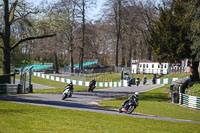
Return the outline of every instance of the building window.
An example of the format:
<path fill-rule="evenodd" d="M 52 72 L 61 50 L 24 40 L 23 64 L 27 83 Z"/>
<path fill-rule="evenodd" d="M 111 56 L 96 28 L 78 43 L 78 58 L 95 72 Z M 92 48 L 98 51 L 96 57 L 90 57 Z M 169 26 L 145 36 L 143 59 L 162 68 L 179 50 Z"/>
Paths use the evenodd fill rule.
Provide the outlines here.
<path fill-rule="evenodd" d="M 152 68 L 154 68 L 154 64 L 152 64 Z"/>
<path fill-rule="evenodd" d="M 145 64 L 143 64 L 143 68 L 145 68 Z"/>
<path fill-rule="evenodd" d="M 142 64 L 140 64 L 140 68 L 142 68 Z"/>
<path fill-rule="evenodd" d="M 165 63 L 165 68 L 167 68 L 167 65 Z"/>
<path fill-rule="evenodd" d="M 160 65 L 158 63 L 158 68 L 160 68 Z"/>
<path fill-rule="evenodd" d="M 148 64 L 146 66 L 148 69 Z"/>

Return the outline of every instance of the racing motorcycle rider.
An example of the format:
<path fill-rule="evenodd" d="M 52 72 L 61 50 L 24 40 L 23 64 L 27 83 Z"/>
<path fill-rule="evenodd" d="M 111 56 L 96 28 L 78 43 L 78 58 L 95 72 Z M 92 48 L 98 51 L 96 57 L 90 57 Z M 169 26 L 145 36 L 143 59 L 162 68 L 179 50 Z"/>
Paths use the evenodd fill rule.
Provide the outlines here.
<path fill-rule="evenodd" d="M 72 97 L 73 92 L 74 88 L 73 87 L 73 83 L 71 81 L 69 85 L 68 83 L 65 87 L 65 90 L 68 86 L 70 91 L 71 92 L 69 97 Z"/>
<path fill-rule="evenodd" d="M 122 105 L 123 108 L 125 104 L 131 100 L 132 101 L 136 100 L 136 106 L 140 105 L 139 104 L 139 93 L 137 92 L 135 92 L 132 96 L 128 97 L 130 98 L 125 101 L 124 102 Z"/>
<path fill-rule="evenodd" d="M 96 80 L 94 78 L 91 82 L 90 80 L 88 92 L 93 92 L 93 91 L 96 86 L 95 87 L 96 83 Z"/>

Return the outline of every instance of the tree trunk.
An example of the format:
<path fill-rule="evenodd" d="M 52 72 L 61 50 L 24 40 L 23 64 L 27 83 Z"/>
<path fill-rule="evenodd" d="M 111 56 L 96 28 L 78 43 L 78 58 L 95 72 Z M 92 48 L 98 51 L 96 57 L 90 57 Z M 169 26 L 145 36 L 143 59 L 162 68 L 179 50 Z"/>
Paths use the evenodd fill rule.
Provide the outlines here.
<path fill-rule="evenodd" d="M 58 60 L 57 54 L 58 53 L 54 52 L 55 60 L 55 65 L 56 73 L 59 73 Z"/>
<path fill-rule="evenodd" d="M 199 66 L 199 61 L 192 61 L 192 77 L 194 81 L 200 81 L 199 76 L 198 68 Z"/>
<path fill-rule="evenodd" d="M 151 46 L 147 46 L 147 58 L 150 62 L 152 59 L 152 50 Z"/>
<path fill-rule="evenodd" d="M 83 68 L 83 62 L 84 54 L 85 40 L 85 0 L 82 0 L 82 9 L 83 7 L 82 12 L 82 45 L 80 51 L 81 49 L 80 53 L 80 57 L 79 68 L 79 72 L 81 70 L 82 72 Z"/>
<path fill-rule="evenodd" d="M 3 74 L 10 74 L 10 49 L 8 48 L 6 48 L 3 53 Z"/>
<path fill-rule="evenodd" d="M 75 72 L 74 71 L 74 67 L 73 54 L 73 50 L 70 51 L 70 56 L 71 68 L 71 73 Z"/>
<path fill-rule="evenodd" d="M 5 33 L 3 37 L 4 48 L 3 51 L 3 74 L 10 74 L 10 27 L 9 16 L 10 18 L 9 9 L 9 0 L 4 0 L 4 16 L 5 30 L 4 28 Z M 7 82 L 10 83 L 10 77 L 9 77 Z"/>
<path fill-rule="evenodd" d="M 116 50 L 115 61 L 115 66 L 118 67 L 118 59 L 119 47 L 119 39 L 117 38 Z"/>
<path fill-rule="evenodd" d="M 132 55 L 132 48 L 133 50 L 132 45 L 130 45 L 129 51 L 129 55 L 127 63 L 127 67 L 131 67 L 131 63 Z"/>
<path fill-rule="evenodd" d="M 125 52 L 126 54 L 125 49 L 123 42 L 122 44 L 121 42 L 122 46 L 122 57 L 121 55 L 122 58 L 121 67 L 124 67 L 125 65 Z"/>
<path fill-rule="evenodd" d="M 120 34 L 121 28 L 121 0 L 118 0 L 116 5 L 115 16 L 115 21 L 117 34 L 116 38 L 117 36 L 116 49 L 116 53 L 115 57 L 116 55 L 115 62 L 115 66 L 118 67 L 118 61 L 119 57 L 118 59 L 119 51 L 119 45 L 121 33 Z"/>
<path fill-rule="evenodd" d="M 4 31 L 5 29 L 5 34 L 3 39 L 4 45 L 3 56 L 4 54 L 3 59 L 3 74 L 10 74 L 10 27 L 9 16 L 10 18 L 9 9 L 9 0 L 4 0 L 4 17 L 5 27 Z"/>

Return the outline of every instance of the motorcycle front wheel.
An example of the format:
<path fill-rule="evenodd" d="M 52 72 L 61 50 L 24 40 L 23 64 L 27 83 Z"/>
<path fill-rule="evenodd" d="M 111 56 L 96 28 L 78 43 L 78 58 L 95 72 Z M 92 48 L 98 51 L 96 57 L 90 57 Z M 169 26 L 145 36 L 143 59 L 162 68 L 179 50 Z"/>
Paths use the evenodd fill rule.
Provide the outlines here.
<path fill-rule="evenodd" d="M 63 95 L 62 96 L 62 100 L 66 99 L 67 97 L 67 95 L 65 94 Z"/>
<path fill-rule="evenodd" d="M 128 114 L 130 114 L 134 111 L 135 107 L 136 106 L 130 105 L 127 111 Z"/>

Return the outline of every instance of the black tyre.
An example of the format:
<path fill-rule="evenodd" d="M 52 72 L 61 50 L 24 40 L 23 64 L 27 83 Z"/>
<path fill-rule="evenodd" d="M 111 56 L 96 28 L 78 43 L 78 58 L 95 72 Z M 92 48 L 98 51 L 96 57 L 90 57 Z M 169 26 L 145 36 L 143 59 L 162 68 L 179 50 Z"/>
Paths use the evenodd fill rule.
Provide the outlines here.
<path fill-rule="evenodd" d="M 95 86 L 92 86 L 91 88 L 91 92 L 93 92 L 95 88 Z"/>
<path fill-rule="evenodd" d="M 124 112 L 122 111 L 122 107 L 119 108 L 119 113 L 120 113 Z"/>
<path fill-rule="evenodd" d="M 67 95 L 65 93 L 62 97 L 62 101 L 63 100 L 67 98 Z"/>
<path fill-rule="evenodd" d="M 134 111 L 135 107 L 136 106 L 130 105 L 128 109 L 127 108 L 127 113 L 130 114 Z"/>
<path fill-rule="evenodd" d="M 88 92 L 92 91 L 91 90 L 91 87 L 89 87 Z"/>

